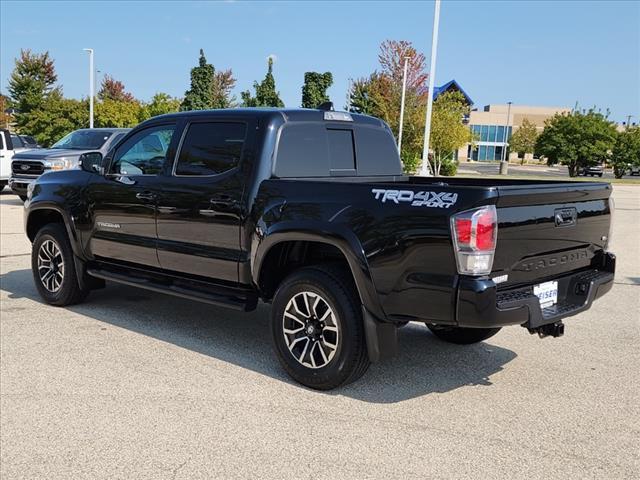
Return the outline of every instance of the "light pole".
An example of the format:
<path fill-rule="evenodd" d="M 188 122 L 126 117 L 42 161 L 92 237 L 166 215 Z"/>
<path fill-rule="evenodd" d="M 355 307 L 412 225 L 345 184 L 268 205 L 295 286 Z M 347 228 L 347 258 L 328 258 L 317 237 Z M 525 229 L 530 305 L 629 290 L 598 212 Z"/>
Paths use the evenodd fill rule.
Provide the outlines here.
<path fill-rule="evenodd" d="M 508 172 L 508 160 L 507 155 L 508 135 L 508 131 L 510 120 L 510 111 L 512 102 L 508 102 L 507 116 L 505 130 L 504 142 L 502 152 L 502 156 L 500 166 L 500 174 L 505 176 Z"/>
<path fill-rule="evenodd" d="M 95 76 L 93 84 L 94 86 L 94 92 L 96 92 L 96 96 L 98 91 L 97 85 L 98 80 L 99 81 L 100 74 L 103 72 L 100 70 L 96 69 L 95 72 Z"/>
<path fill-rule="evenodd" d="M 401 157 L 402 134 L 403 132 L 403 127 L 404 111 L 405 101 L 406 87 L 407 77 L 408 63 L 409 57 L 405 57 L 403 76 L 402 93 L 401 98 L 400 121 L 399 126 L 398 147 L 398 151 Z"/>
<path fill-rule="evenodd" d="M 433 27 L 432 38 L 432 44 L 429 77 L 428 95 L 425 128 L 424 137 L 422 168 L 421 166 L 421 176 L 430 176 L 430 171 L 428 158 L 429 150 L 429 139 L 431 127 L 431 122 L 435 74 L 439 23 L 440 9 L 440 0 L 435 0 L 435 7 Z"/>
<path fill-rule="evenodd" d="M 82 49 L 89 53 L 89 87 L 90 91 L 89 102 L 90 109 L 89 113 L 90 117 L 89 122 L 89 128 L 93 129 L 94 125 L 94 50 L 90 48 Z"/>

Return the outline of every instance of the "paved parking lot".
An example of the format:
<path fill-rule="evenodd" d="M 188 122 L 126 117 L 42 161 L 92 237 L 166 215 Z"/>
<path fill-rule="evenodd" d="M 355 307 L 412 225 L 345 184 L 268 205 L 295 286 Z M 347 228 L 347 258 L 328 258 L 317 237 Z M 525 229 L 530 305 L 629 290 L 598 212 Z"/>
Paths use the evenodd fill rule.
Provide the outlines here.
<path fill-rule="evenodd" d="M 510 175 L 521 177 L 551 177 L 555 180 L 563 178 L 568 178 L 568 168 L 563 165 L 556 165 L 552 166 L 531 164 L 527 165 L 522 165 L 510 163 L 508 171 Z M 458 173 L 462 175 L 499 175 L 499 163 L 495 162 L 471 162 L 461 161 L 458 168 Z M 607 168 L 604 173 L 603 179 L 614 179 L 612 168 Z M 639 176 L 624 175 L 624 179 L 632 181 L 640 180 Z M 581 176 L 577 179 L 588 179 L 597 181 L 600 177 L 585 177 Z"/>
<path fill-rule="evenodd" d="M 588 312 L 568 320 L 564 338 L 539 340 L 518 327 L 505 329 L 487 342 L 462 348 L 437 341 L 421 324 L 409 325 L 400 331 L 400 354 L 393 361 L 373 366 L 358 383 L 329 393 L 311 391 L 291 382 L 283 373 L 271 349 L 267 325 L 268 305 L 248 315 L 117 285 L 92 293 L 86 303 L 63 310 L 41 304 L 31 279 L 29 245 L 22 231 L 22 207 L 17 197 L 6 192 L 0 195 L 0 475 L 1 479 L 157 478 L 185 479 L 240 478 L 464 478 L 499 479 L 598 478 L 640 478 L 640 408 L 640 186 L 615 186 L 616 212 L 613 248 L 619 259 L 615 288 Z"/>

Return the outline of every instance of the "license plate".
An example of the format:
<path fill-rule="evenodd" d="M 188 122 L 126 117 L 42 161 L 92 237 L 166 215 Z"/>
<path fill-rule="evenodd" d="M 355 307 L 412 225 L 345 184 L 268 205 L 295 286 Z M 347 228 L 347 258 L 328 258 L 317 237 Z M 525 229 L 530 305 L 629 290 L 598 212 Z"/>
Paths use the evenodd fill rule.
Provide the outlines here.
<path fill-rule="evenodd" d="M 538 297 L 540 304 L 541 308 L 545 308 L 553 305 L 557 303 L 558 291 L 558 281 L 550 281 L 534 286 L 534 295 Z"/>

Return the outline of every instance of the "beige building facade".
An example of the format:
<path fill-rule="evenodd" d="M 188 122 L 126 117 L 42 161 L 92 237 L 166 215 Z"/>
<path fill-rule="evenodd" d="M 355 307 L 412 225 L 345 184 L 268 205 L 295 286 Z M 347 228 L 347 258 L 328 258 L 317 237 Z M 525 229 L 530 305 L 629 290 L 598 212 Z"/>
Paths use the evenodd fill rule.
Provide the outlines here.
<path fill-rule="evenodd" d="M 550 107 L 498 104 L 491 104 L 486 106 L 481 110 L 477 109 L 471 111 L 468 120 L 469 127 L 475 135 L 477 140 L 474 148 L 469 144 L 459 149 L 456 155 L 459 161 L 473 160 L 478 161 L 500 161 L 503 157 L 506 148 L 508 152 L 508 142 L 511 136 L 522 124 L 525 118 L 535 124 L 539 132 L 543 131 L 545 121 L 558 113 L 568 113 L 572 109 L 564 107 Z M 517 152 L 509 152 L 509 160 L 517 160 Z M 533 158 L 530 153 L 525 158 Z"/>

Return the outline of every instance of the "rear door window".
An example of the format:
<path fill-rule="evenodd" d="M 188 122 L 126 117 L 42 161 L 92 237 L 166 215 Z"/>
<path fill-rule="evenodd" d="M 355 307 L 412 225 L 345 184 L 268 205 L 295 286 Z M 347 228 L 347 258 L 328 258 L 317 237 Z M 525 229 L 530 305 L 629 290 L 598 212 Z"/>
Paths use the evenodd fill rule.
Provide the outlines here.
<path fill-rule="evenodd" d="M 246 125 L 241 123 L 204 122 L 190 124 L 186 134 L 180 151 L 175 169 L 175 175 L 186 176 L 209 176 L 221 174 L 234 168 L 239 165 L 246 134 Z"/>

